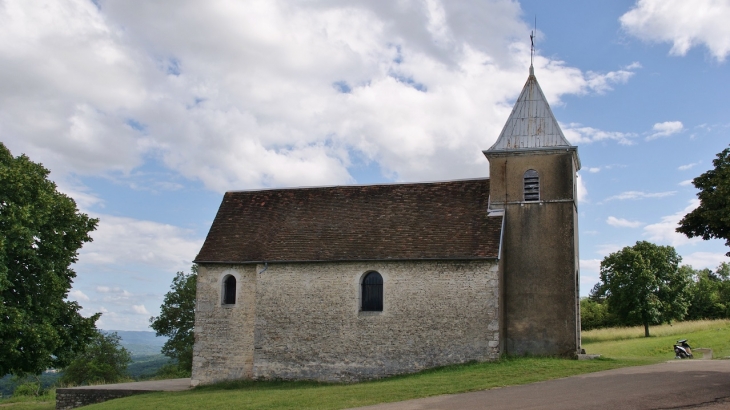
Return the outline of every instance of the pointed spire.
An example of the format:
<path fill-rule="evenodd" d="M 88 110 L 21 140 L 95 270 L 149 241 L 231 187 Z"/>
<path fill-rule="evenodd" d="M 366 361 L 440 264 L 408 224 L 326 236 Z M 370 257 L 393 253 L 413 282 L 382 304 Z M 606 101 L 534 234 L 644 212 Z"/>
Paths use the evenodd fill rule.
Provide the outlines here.
<path fill-rule="evenodd" d="M 510 150 L 544 148 L 561 147 L 567 147 L 571 146 L 564 136 L 534 75 L 534 69 L 531 63 L 527 81 L 500 135 L 495 143 L 489 150 Z"/>

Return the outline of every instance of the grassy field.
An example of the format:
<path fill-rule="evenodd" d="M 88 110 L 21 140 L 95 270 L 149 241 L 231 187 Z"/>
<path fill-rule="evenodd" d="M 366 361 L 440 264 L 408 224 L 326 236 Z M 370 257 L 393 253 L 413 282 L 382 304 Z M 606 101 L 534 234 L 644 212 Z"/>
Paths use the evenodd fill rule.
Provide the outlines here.
<path fill-rule="evenodd" d="M 699 321 L 689 321 L 650 327 L 650 333 L 652 337 L 673 336 L 680 336 L 706 330 L 727 328 L 730 324 L 730 320 L 701 320 Z M 584 344 L 589 344 L 606 341 L 614 341 L 630 339 L 644 338 L 644 329 L 642 325 L 635 327 L 626 327 L 599 329 L 588 331 L 583 331 L 581 336 Z"/>
<path fill-rule="evenodd" d="M 126 409 L 130 408 L 149 409 L 240 408 L 253 409 L 298 409 L 302 408 L 337 409 L 437 395 L 472 391 L 504 386 L 522 384 L 621 367 L 655 363 L 673 359 L 672 345 L 677 339 L 688 338 L 692 346 L 713 348 L 716 357 L 730 356 L 730 321 L 712 321 L 688 322 L 651 328 L 652 338 L 643 338 L 643 328 L 623 328 L 594 330 L 583 333 L 583 346 L 588 353 L 602 353 L 602 359 L 587 361 L 532 357 L 522 358 L 505 358 L 497 362 L 460 365 L 429 370 L 416 374 L 354 384 L 327 384 L 307 382 L 239 382 L 200 387 L 190 391 L 173 393 L 154 393 L 115 400 L 87 407 L 89 409 Z M 45 398 L 44 402 L 18 402 L 0 401 L 0 409 L 53 409 L 53 402 Z"/>
<path fill-rule="evenodd" d="M 0 400 L 0 409 L 25 410 L 48 410 L 55 409 L 55 390 L 52 390 L 48 393 L 39 397 L 19 397 Z"/>
<path fill-rule="evenodd" d="M 584 332 L 582 336 L 584 347 L 587 353 L 599 353 L 605 357 L 626 359 L 651 358 L 670 359 L 674 357 L 672 346 L 677 340 L 687 338 L 692 348 L 712 348 L 715 358 L 724 358 L 730 355 L 730 320 L 718 320 L 716 321 L 706 321 L 684 322 L 672 325 L 657 326 L 649 329 L 653 336 L 649 338 L 643 337 L 643 327 L 629 328 L 602 329 Z"/>

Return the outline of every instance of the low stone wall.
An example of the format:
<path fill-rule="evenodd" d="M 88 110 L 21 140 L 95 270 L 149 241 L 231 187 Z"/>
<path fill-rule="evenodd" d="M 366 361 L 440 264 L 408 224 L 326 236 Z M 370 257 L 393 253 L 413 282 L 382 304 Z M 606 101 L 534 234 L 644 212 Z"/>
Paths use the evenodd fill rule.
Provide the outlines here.
<path fill-rule="evenodd" d="M 83 406 L 107 401 L 113 399 L 120 398 L 143 393 L 150 393 L 150 390 L 130 390 L 108 389 L 92 389 L 66 388 L 66 389 L 56 389 L 56 409 L 61 410 L 72 409 Z"/>

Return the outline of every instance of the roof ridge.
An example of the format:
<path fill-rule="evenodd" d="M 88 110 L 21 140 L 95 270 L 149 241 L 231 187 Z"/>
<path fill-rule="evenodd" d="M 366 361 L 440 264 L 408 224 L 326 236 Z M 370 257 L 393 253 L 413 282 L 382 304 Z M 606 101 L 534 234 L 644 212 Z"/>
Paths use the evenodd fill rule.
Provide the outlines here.
<path fill-rule="evenodd" d="M 477 177 L 475 178 L 468 178 L 449 180 L 426 181 L 408 182 L 387 182 L 371 184 L 359 184 L 337 185 L 304 186 L 292 187 L 276 187 L 266 188 L 246 189 L 225 191 L 230 193 L 245 192 L 275 191 L 277 190 L 296 190 L 315 189 L 359 187 L 382 186 L 411 185 L 417 185 L 434 184 L 447 183 L 462 182 L 482 180 L 488 181 L 490 177 Z"/>

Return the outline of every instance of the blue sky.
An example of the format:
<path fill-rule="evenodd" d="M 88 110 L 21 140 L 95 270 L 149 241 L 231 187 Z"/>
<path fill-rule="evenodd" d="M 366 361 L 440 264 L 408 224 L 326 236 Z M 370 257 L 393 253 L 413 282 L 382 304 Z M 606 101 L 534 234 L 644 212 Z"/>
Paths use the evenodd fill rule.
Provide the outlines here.
<path fill-rule="evenodd" d="M 727 259 L 722 241 L 690 240 L 674 232 L 678 220 L 698 203 L 691 179 L 711 168 L 714 155 L 728 146 L 730 129 L 727 56 L 730 52 L 730 3 L 716 0 L 576 1 L 455 1 L 423 0 L 380 1 L 215 1 L 135 2 L 116 0 L 71 0 L 31 2 L 8 0 L 0 3 L 0 140 L 16 155 L 23 153 L 48 167 L 60 190 L 74 197 L 81 210 L 101 219 L 93 242 L 84 246 L 74 270 L 79 273 L 69 297 L 80 302 L 86 314 L 103 311 L 100 328 L 145 331 L 150 316 L 155 315 L 176 271 L 187 270 L 200 247 L 225 190 L 305 186 L 446 180 L 488 176 L 488 163 L 481 153 L 495 141 L 527 77 L 530 58 L 529 35 L 537 15 L 535 73 L 567 138 L 578 147 L 582 163 L 579 206 L 581 293 L 586 296 L 597 279 L 601 258 L 640 239 L 674 247 L 695 268 L 714 267 Z"/>

